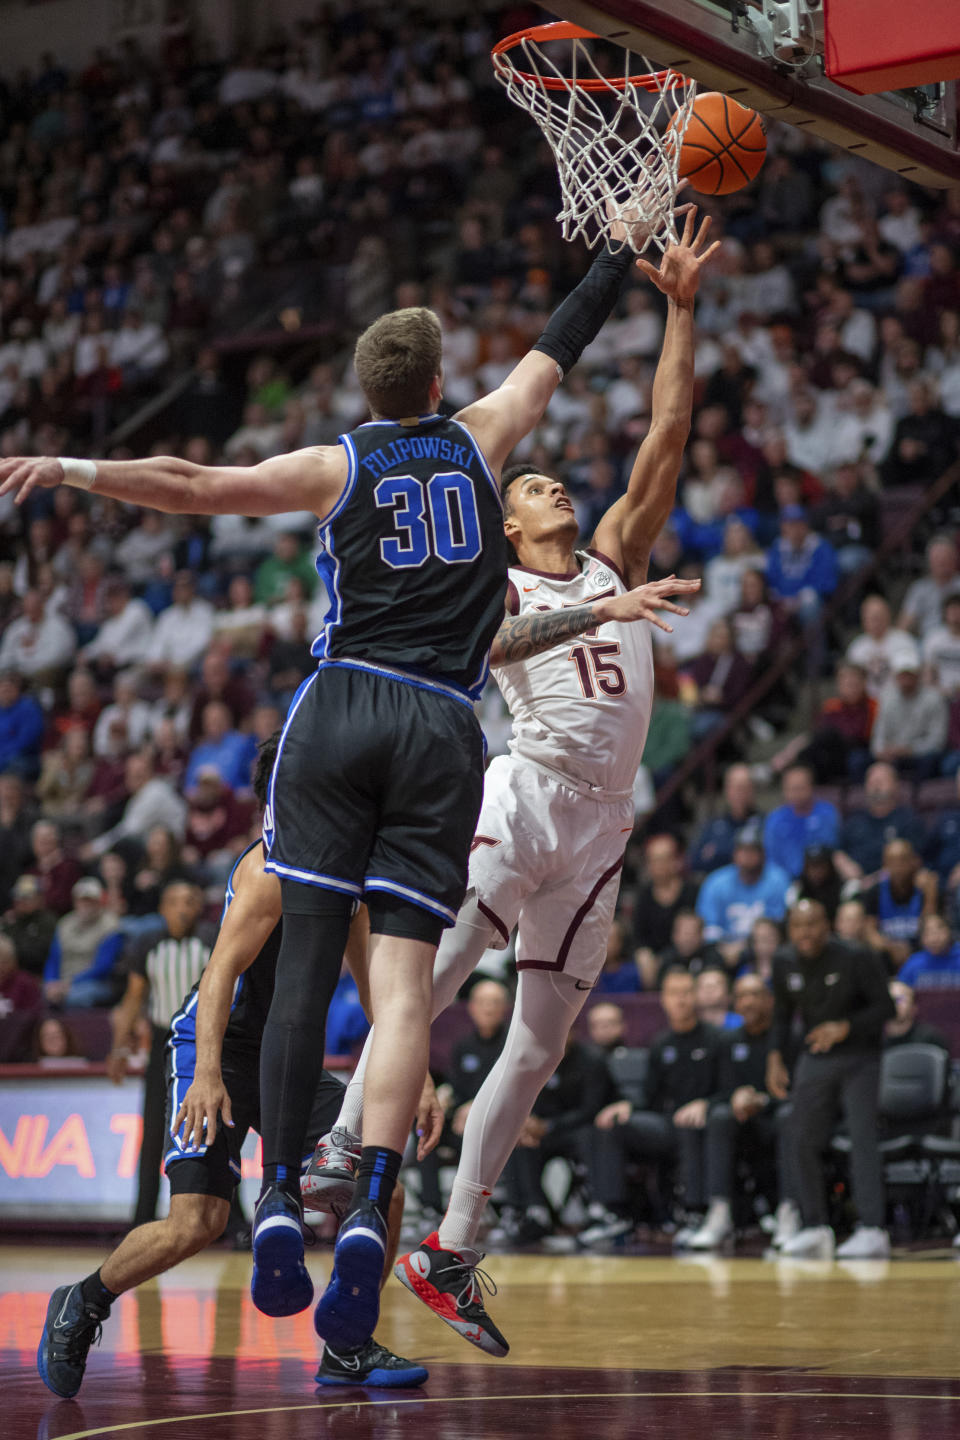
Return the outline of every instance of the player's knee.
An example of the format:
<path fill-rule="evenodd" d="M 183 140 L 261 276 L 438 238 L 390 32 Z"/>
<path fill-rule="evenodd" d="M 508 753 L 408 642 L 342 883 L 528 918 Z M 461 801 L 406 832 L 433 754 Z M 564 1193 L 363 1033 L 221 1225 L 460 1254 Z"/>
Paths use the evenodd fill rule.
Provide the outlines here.
<path fill-rule="evenodd" d="M 512 1065 L 517 1071 L 531 1075 L 543 1075 L 546 1080 L 553 1073 L 563 1058 L 566 1046 L 566 1036 L 538 1036 L 528 1032 L 523 1038 L 511 1057 Z"/>
<path fill-rule="evenodd" d="M 229 1217 L 230 1206 L 228 1201 L 212 1196 L 192 1195 L 172 1197 L 169 1219 L 179 1244 L 185 1253 L 193 1254 L 207 1247 L 223 1234 Z"/>

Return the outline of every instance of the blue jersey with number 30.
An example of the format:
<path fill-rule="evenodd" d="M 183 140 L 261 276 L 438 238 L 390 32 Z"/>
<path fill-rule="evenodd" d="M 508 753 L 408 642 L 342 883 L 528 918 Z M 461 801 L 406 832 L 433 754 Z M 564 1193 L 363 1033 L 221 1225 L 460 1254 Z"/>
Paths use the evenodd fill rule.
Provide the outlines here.
<path fill-rule="evenodd" d="M 340 500 L 319 530 L 322 549 L 316 563 L 331 600 L 323 631 L 313 644 L 313 654 L 321 659 L 352 658 L 414 672 L 449 682 L 476 699 L 486 679 L 490 646 L 504 615 L 508 555 L 498 485 L 470 432 L 458 422 L 437 414 L 408 422 L 372 421 L 341 437 L 349 459 L 349 476 Z"/>

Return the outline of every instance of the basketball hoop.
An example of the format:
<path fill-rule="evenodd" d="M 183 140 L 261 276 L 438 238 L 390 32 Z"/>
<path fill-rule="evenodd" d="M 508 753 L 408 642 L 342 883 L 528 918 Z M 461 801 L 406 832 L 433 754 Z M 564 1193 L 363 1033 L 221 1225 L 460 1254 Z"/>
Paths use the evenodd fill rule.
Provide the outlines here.
<path fill-rule="evenodd" d="M 570 21 L 532 27 L 500 40 L 491 53 L 494 69 L 510 100 L 532 115 L 544 134 L 557 164 L 563 205 L 557 217 L 565 240 L 581 236 L 591 249 L 604 239 L 615 252 L 627 244 L 639 255 L 653 242 L 662 250 L 676 238 L 674 212 L 679 154 L 696 91 L 695 82 L 673 70 L 654 71 L 645 58 L 625 51 L 623 75 L 605 76 L 584 41 L 602 38 Z M 570 40 L 568 62 L 563 70 L 540 46 Z M 627 241 L 611 239 L 611 228 L 618 220 L 626 226 Z M 671 121 L 668 140 L 661 133 Z"/>

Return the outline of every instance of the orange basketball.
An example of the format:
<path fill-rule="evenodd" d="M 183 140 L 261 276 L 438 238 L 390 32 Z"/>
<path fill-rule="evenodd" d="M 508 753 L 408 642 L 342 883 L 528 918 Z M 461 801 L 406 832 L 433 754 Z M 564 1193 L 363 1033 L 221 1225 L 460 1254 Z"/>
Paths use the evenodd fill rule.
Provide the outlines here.
<path fill-rule="evenodd" d="M 692 189 L 705 194 L 725 194 L 737 191 L 753 180 L 761 168 L 766 153 L 766 126 L 761 116 L 722 93 L 708 92 L 695 98 L 679 158 L 678 171 L 680 178 L 687 178 Z"/>

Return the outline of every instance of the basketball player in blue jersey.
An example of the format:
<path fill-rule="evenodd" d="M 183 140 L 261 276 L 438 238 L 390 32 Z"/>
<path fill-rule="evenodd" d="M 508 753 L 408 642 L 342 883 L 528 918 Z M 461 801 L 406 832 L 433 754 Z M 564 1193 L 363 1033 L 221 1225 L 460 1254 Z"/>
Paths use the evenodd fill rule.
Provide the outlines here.
<path fill-rule="evenodd" d="M 240 1173 L 241 1149 L 248 1130 L 260 1128 L 258 1054 L 273 993 L 281 929 L 280 883 L 265 870 L 262 844 L 257 840 L 239 857 L 230 876 L 220 933 L 203 976 L 171 1023 L 167 1049 L 167 1127 L 169 1138 L 165 1164 L 172 1194 L 167 1218 L 133 1229 L 97 1271 L 81 1281 L 53 1291 L 38 1351 L 38 1370 L 44 1382 L 55 1394 L 68 1399 L 80 1390 L 89 1349 L 119 1295 L 167 1271 L 214 1242 L 224 1231 Z M 372 1340 L 353 1352 L 326 1345 L 316 1379 L 320 1385 L 415 1386 L 427 1379 L 427 1369 L 393 1354 Z M 344 1086 L 324 1070 L 315 1091 L 307 1134 L 319 1138 L 333 1122 L 342 1102 Z M 425 1133 L 420 1150 L 425 1155 L 439 1136 L 443 1116 L 428 1090 L 417 1118 Z M 347 958 L 361 989 L 365 989 L 364 925 L 358 920 L 348 939 Z M 254 788 L 263 807 L 278 736 L 261 747 Z M 391 1210 L 384 1279 L 396 1248 L 403 1208 L 402 1187 L 397 1188 Z"/>
<path fill-rule="evenodd" d="M 376 1323 L 389 1206 L 427 1066 L 434 954 L 443 930 L 454 923 L 467 887 L 468 857 L 482 797 L 484 742 L 472 708 L 487 675 L 489 649 L 504 615 L 507 557 L 498 479 L 506 456 L 541 418 L 556 387 L 607 318 L 634 257 L 626 245 L 617 255 L 605 248 L 501 387 L 450 419 L 442 414 L 441 330 L 433 313 L 416 307 L 384 315 L 358 339 L 354 361 L 373 419 L 332 446 L 310 448 L 244 468 L 201 467 L 172 457 L 120 462 L 34 457 L 0 461 L 0 492 L 22 502 L 35 488 L 67 482 L 112 498 L 176 513 L 261 515 L 307 509 L 317 514 L 332 607 L 314 649 L 319 666 L 297 693 L 285 724 L 265 815 L 269 870 L 281 880 L 284 924 L 274 997 L 260 1052 L 265 1184 L 254 1220 L 253 1302 L 267 1314 L 309 1304 L 313 1291 L 303 1265 L 300 1165 L 322 1054 L 325 1021 L 356 899 L 365 897 L 370 916 L 369 979 L 376 1034 L 366 1069 L 362 1146 L 353 1207 L 339 1231 L 333 1275 L 313 1317 L 318 1334 L 344 1346 L 367 1341 Z"/>

